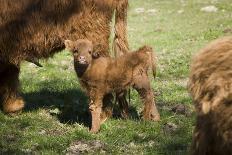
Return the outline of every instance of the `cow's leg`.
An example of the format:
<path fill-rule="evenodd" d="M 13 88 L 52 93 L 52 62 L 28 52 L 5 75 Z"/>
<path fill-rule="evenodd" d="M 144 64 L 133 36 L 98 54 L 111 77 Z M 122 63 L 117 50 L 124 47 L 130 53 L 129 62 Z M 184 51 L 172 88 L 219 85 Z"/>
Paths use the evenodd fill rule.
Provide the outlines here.
<path fill-rule="evenodd" d="M 103 101 L 103 95 L 97 94 L 99 93 L 93 93 L 95 94 L 91 94 L 90 99 L 90 103 L 89 108 L 91 115 L 91 127 L 90 131 L 93 133 L 95 133 L 99 131 L 101 122 L 101 118 L 100 118 L 101 116 L 103 104 L 102 99 Z"/>
<path fill-rule="evenodd" d="M 135 79 L 135 83 L 134 88 L 136 89 L 140 96 L 144 104 L 143 117 L 144 120 L 151 120 L 156 121 L 160 120 L 160 116 L 158 112 L 157 108 L 155 104 L 154 96 L 150 83 L 148 76 L 144 73 L 143 75 L 139 76 Z"/>
<path fill-rule="evenodd" d="M 191 155 L 209 154 L 213 154 L 212 151 L 215 153 L 215 152 L 213 151 L 215 147 L 216 148 L 213 144 L 215 144 L 212 142 L 217 142 L 213 139 L 214 137 L 212 133 L 212 123 L 210 120 L 210 116 L 208 115 L 199 115 L 201 116 L 197 116 L 197 119 L 195 128 L 193 134 L 193 140 L 191 148 Z"/>
<path fill-rule="evenodd" d="M 4 112 L 8 114 L 14 114 L 21 111 L 24 106 L 24 102 L 22 98 L 20 97 L 18 92 L 19 82 L 19 71 L 20 71 L 19 67 L 11 64 L 6 64 L 0 63 L 1 64 L 0 69 L 0 98 L 1 108 L 3 111 Z"/>
<path fill-rule="evenodd" d="M 106 120 L 112 116 L 113 110 L 113 96 L 112 94 L 108 94 L 104 96 L 103 101 L 103 106 L 101 116 L 101 124 L 105 122 Z"/>
<path fill-rule="evenodd" d="M 124 118 L 128 118 L 129 112 L 128 113 L 129 109 L 129 106 L 127 101 L 126 98 L 127 91 L 122 91 L 124 92 L 118 93 L 116 94 L 116 98 L 118 102 L 120 110 L 121 110 L 121 116 Z"/>

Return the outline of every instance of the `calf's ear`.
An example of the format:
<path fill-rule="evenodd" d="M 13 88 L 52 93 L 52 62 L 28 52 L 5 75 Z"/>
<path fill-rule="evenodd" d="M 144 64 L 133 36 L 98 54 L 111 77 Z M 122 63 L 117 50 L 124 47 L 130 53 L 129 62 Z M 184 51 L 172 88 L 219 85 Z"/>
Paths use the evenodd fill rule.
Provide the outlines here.
<path fill-rule="evenodd" d="M 92 46 L 94 47 L 93 50 L 92 57 L 95 59 L 99 58 L 101 55 L 99 51 L 102 49 L 102 44 L 98 43 L 96 43 Z"/>
<path fill-rule="evenodd" d="M 92 54 L 92 56 L 95 60 L 96 59 L 100 57 L 100 53 L 98 51 L 94 51 Z"/>
<path fill-rule="evenodd" d="M 65 49 L 71 51 L 72 50 L 73 42 L 74 41 L 69 40 L 65 40 L 64 42 L 65 46 Z"/>

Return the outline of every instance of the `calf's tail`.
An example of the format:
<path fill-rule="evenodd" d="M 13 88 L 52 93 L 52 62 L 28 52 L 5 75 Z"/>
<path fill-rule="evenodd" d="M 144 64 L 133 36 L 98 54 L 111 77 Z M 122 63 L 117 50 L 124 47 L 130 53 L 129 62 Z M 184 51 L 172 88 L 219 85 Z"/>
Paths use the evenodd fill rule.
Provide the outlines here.
<path fill-rule="evenodd" d="M 142 47 L 137 51 L 143 52 L 147 54 L 149 58 L 148 57 L 148 62 L 149 68 L 151 68 L 154 79 L 156 76 L 156 60 L 157 62 L 156 57 L 154 52 L 152 48 L 153 47 L 148 46 L 144 46 Z M 147 61 L 147 58 L 146 59 Z"/>
<path fill-rule="evenodd" d="M 153 51 L 153 49 L 150 53 L 150 63 L 152 71 L 153 77 L 156 78 L 156 68 L 157 70 L 156 66 L 156 62 L 157 62 L 155 54 Z"/>

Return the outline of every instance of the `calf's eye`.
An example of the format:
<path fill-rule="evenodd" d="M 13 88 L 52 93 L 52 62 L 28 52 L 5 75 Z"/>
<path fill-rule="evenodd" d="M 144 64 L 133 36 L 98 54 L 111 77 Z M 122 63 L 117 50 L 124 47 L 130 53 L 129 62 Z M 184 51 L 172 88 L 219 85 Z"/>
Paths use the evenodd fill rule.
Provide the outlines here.
<path fill-rule="evenodd" d="M 73 54 L 74 56 L 78 56 L 78 52 L 75 52 L 74 50 Z"/>

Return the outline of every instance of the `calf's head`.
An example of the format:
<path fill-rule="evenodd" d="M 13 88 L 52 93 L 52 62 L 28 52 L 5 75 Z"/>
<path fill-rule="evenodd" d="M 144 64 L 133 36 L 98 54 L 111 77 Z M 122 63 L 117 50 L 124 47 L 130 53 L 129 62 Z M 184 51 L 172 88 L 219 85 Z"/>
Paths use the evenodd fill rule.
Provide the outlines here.
<path fill-rule="evenodd" d="M 78 64 L 78 65 L 82 65 L 85 66 L 90 64 L 92 60 L 95 56 L 95 54 L 93 52 L 93 46 L 92 42 L 86 39 L 80 39 L 76 41 L 66 40 L 65 41 L 65 45 L 66 49 L 72 52 L 74 58 L 74 62 Z"/>

